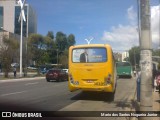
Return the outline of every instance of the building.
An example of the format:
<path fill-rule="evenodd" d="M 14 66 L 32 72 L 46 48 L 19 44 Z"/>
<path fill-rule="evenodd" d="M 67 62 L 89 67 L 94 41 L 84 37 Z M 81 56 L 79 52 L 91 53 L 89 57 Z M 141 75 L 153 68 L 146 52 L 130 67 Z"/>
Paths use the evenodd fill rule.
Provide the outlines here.
<path fill-rule="evenodd" d="M 129 52 L 123 52 L 122 55 L 122 62 L 127 61 L 124 59 L 129 58 Z"/>
<path fill-rule="evenodd" d="M 122 61 L 122 54 L 118 52 L 115 52 L 114 55 L 116 61 L 118 62 Z"/>
<path fill-rule="evenodd" d="M 5 46 L 4 42 L 3 44 L 3 40 L 4 38 L 2 37 L 6 37 L 9 38 L 13 40 L 17 40 L 19 43 L 20 37 L 20 35 L 15 34 L 4 30 L 0 30 L 0 51 L 1 53 L 1 48 L 4 48 Z M 28 38 L 24 37 L 23 38 L 22 46 L 24 46 L 22 51 L 23 53 L 22 52 L 23 56 L 23 64 L 25 64 L 26 60 L 26 53 L 27 55 L 26 50 L 27 39 Z M 19 51 L 21 50 L 18 49 L 15 54 L 17 54 L 17 55 L 18 57 L 15 56 L 13 56 L 12 61 L 18 63 L 19 63 L 19 58 L 18 54 L 19 55 L 20 54 Z M 1 61 L 0 59 L 0 63 L 1 65 Z"/>
<path fill-rule="evenodd" d="M 21 26 L 21 22 L 18 22 L 21 10 L 21 7 L 18 5 L 16 0 L 0 0 L 0 47 L 3 46 L 3 37 L 4 35 L 8 37 L 9 38 L 14 38 L 19 41 L 20 39 Z M 29 34 L 33 33 L 37 33 L 37 18 L 35 10 L 28 4 L 25 4 L 24 9 L 25 12 L 26 22 L 23 22 L 23 51 L 23 64 L 26 64 L 25 60 L 28 59 L 24 57 L 26 57 L 27 49 L 27 39 L 26 39 L 29 35 Z M 16 59 L 13 55 L 13 62 L 18 62 L 19 64 L 19 57 L 17 58 Z M 16 52 L 19 54 L 20 49 Z M 0 62 L 0 64 L 3 64 L 1 61 Z"/>
<path fill-rule="evenodd" d="M 0 28 L 6 31 L 16 34 L 20 35 L 21 29 L 21 22 L 18 22 L 20 14 L 21 9 L 19 5 L 17 4 L 16 0 L 0 0 Z M 23 22 L 23 36 L 25 37 L 29 37 L 27 36 L 31 33 L 37 33 L 37 18 L 35 10 L 28 4 L 25 4 L 25 5 L 24 9 L 26 18 L 26 22 Z"/>

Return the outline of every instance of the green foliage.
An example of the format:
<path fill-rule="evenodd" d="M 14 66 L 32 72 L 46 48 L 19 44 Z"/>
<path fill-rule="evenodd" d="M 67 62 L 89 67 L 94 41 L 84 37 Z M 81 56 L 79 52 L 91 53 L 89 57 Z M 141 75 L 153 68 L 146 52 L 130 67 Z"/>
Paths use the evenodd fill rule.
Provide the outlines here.
<path fill-rule="evenodd" d="M 136 47 L 132 47 L 129 51 L 129 58 L 132 65 L 134 66 L 137 65 L 135 66 L 139 65 L 140 57 L 140 47 L 134 46 Z"/>
<path fill-rule="evenodd" d="M 153 57 L 154 56 L 160 56 L 160 50 L 158 49 L 154 50 L 152 52 Z"/>
<path fill-rule="evenodd" d="M 53 40 L 54 39 L 54 35 L 52 31 L 48 31 L 47 35 L 46 36 L 51 38 Z"/>
<path fill-rule="evenodd" d="M 124 61 L 129 61 L 129 57 L 125 57 L 127 58 L 124 58 Z"/>
<path fill-rule="evenodd" d="M 62 54 L 59 59 L 60 63 L 61 65 L 62 63 L 63 68 L 68 68 L 68 56 L 67 56 L 63 54 Z"/>
<path fill-rule="evenodd" d="M 44 40 L 45 49 L 50 49 L 55 46 L 55 41 L 54 43 L 53 39 L 49 38 L 51 37 L 46 36 L 45 35 Z"/>
<path fill-rule="evenodd" d="M 56 37 L 56 44 L 59 51 L 64 51 L 67 46 L 67 38 L 66 34 L 65 34 L 61 32 L 57 32 Z"/>
<path fill-rule="evenodd" d="M 158 64 L 158 70 L 160 70 L 160 61 Z"/>
<path fill-rule="evenodd" d="M 56 48 L 57 49 L 55 42 L 54 41 L 54 40 L 47 36 L 43 38 L 45 38 L 45 44 L 46 48 L 44 49 L 46 49 L 45 53 L 46 51 L 45 56 L 46 54 L 47 58 L 45 61 L 47 63 L 56 63 L 56 58 L 52 56 L 57 56 Z"/>
<path fill-rule="evenodd" d="M 17 57 L 17 49 L 19 48 L 19 44 L 18 41 L 12 38 L 8 38 L 7 36 L 3 36 L 3 38 L 2 42 L 0 46 L 0 60 L 2 64 L 3 70 L 5 74 L 5 77 L 8 77 L 8 73 L 10 72 L 11 68 L 11 64 L 14 57 Z"/>
<path fill-rule="evenodd" d="M 36 61 L 37 65 L 38 65 L 42 63 L 41 58 L 44 54 L 45 50 L 44 49 L 44 37 L 42 35 L 38 34 L 31 34 L 28 39 L 28 46 L 30 47 L 28 47 L 30 51 L 29 53 L 31 54 L 29 56 L 33 59 L 31 60 Z"/>
<path fill-rule="evenodd" d="M 70 34 L 67 39 L 68 44 L 68 48 L 73 45 L 75 45 L 76 41 L 75 43 L 75 36 L 72 34 Z"/>
<path fill-rule="evenodd" d="M 72 34 L 70 34 L 67 38 L 67 35 L 62 32 L 58 32 L 56 33 L 56 37 L 54 40 L 54 36 L 52 31 L 49 31 L 47 35 L 45 36 L 43 36 L 39 34 L 31 34 L 28 39 L 29 53 L 28 51 L 30 57 L 29 58 L 33 61 L 35 61 L 37 66 L 43 65 L 47 63 L 57 64 L 57 61 L 59 61 L 58 64 L 63 64 L 64 67 L 67 67 L 68 65 L 68 50 L 69 46 L 74 45 L 76 43 L 75 40 L 75 36 Z"/>

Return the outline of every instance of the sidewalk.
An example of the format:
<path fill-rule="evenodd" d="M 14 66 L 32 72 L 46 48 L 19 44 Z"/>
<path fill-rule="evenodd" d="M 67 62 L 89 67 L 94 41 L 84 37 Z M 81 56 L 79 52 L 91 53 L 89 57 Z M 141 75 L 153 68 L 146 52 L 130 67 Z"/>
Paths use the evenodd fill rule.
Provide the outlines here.
<path fill-rule="evenodd" d="M 153 89 L 152 92 L 153 90 L 152 94 L 153 100 L 152 101 L 153 105 L 152 103 L 153 106 L 152 107 L 153 111 L 160 111 L 160 95 L 158 91 L 156 93 Z M 133 107 L 137 110 L 139 110 L 140 104 L 141 103 L 137 102 L 137 89 L 136 92 L 135 90 L 136 94 L 134 98 L 132 99 L 138 103 L 133 103 Z M 136 77 L 136 79 L 137 79 L 137 78 Z M 136 84 L 137 86 L 137 83 Z M 136 104 L 138 105 L 135 105 Z"/>
<path fill-rule="evenodd" d="M 157 90 L 157 92 L 155 92 L 153 91 L 152 93 L 153 97 L 152 95 L 153 98 L 152 103 L 152 107 L 153 111 L 160 111 L 160 95 Z M 129 108 L 130 108 L 129 111 L 134 111 L 132 112 L 139 111 L 140 111 L 140 102 L 137 101 L 137 90 L 136 88 L 134 96 L 132 96 L 132 99 L 131 104 Z M 138 120 L 138 118 L 136 117 L 131 117 L 130 120 Z M 152 120 L 160 120 L 159 117 L 150 117 L 154 119 Z"/>
<path fill-rule="evenodd" d="M 36 72 L 27 72 L 28 75 L 36 75 L 38 73 Z M 15 74 L 13 72 L 9 72 L 8 74 L 9 76 L 13 76 Z M 5 74 L 2 72 L 0 72 L 0 76 L 3 76 Z M 19 72 L 17 72 L 17 77 L 19 74 Z M 23 73 L 22 73 L 23 75 L 25 74 Z"/>
<path fill-rule="evenodd" d="M 4 78 L 4 73 L 0 73 L 0 83 L 5 82 L 9 82 L 13 81 L 11 82 L 22 81 L 30 80 L 39 79 L 45 79 L 45 75 L 43 75 L 37 76 L 37 73 L 35 72 L 28 72 L 26 77 L 25 78 L 23 73 L 22 77 L 19 76 L 19 72 L 18 71 L 17 76 L 18 77 L 14 78 L 14 75 L 11 71 L 9 74 L 9 78 Z"/>
<path fill-rule="evenodd" d="M 153 92 L 153 111 L 160 111 L 160 94 L 157 92 Z M 160 118 L 158 117 L 154 117 L 154 120 L 160 120 Z"/>
<path fill-rule="evenodd" d="M 160 111 L 160 94 L 157 92 L 153 92 L 153 111 Z"/>
<path fill-rule="evenodd" d="M 25 77 L 26 78 L 23 77 L 21 78 L 17 78 L 13 79 L 15 78 L 9 79 L 0 80 L 0 83 L 9 82 L 14 82 L 21 81 L 34 80 L 45 79 L 45 77 L 27 77 L 29 78 Z"/>

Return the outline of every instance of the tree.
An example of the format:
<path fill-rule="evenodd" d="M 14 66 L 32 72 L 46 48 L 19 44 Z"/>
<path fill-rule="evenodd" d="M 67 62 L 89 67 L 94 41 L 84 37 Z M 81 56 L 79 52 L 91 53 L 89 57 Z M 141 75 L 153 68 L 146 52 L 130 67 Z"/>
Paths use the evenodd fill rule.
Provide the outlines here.
<path fill-rule="evenodd" d="M 75 38 L 73 34 L 71 34 L 67 37 L 63 32 L 58 32 L 57 31 L 56 36 L 54 41 L 54 36 L 52 31 L 49 31 L 46 36 L 43 36 L 39 34 L 31 34 L 28 39 L 28 46 L 29 46 L 28 50 L 30 51 L 28 57 L 29 58 L 33 61 L 35 61 L 38 66 L 42 64 L 49 63 L 57 63 L 57 59 L 59 61 L 61 58 L 62 55 L 64 57 L 64 53 L 66 53 L 65 56 L 66 57 L 65 60 L 69 59 L 68 58 L 68 51 L 69 46 L 74 45 L 75 43 Z M 65 64 L 67 63 L 62 62 Z"/>
<path fill-rule="evenodd" d="M 57 32 L 56 37 L 56 41 L 57 49 L 60 51 L 64 51 L 67 46 L 67 39 L 66 34 L 65 34 L 61 32 Z"/>
<path fill-rule="evenodd" d="M 68 47 L 68 48 L 73 45 L 75 45 L 76 41 L 75 40 L 75 36 L 72 34 L 70 34 L 67 39 Z"/>
<path fill-rule="evenodd" d="M 39 66 L 39 65 L 44 63 L 43 59 L 42 59 L 45 54 L 45 46 L 44 37 L 42 35 L 38 34 L 31 34 L 28 39 L 28 44 L 30 53 L 29 51 L 30 55 L 29 55 L 32 60 L 36 62 L 37 66 Z"/>
<path fill-rule="evenodd" d="M 57 54 L 57 49 L 56 51 L 57 48 L 55 43 L 54 40 L 47 36 L 45 38 L 44 36 L 46 49 L 45 56 L 47 59 L 45 60 L 47 64 L 48 63 L 56 63 L 57 62 L 56 58 Z"/>
<path fill-rule="evenodd" d="M 54 40 L 47 36 L 45 36 L 44 39 L 44 43 L 43 43 L 45 47 L 46 50 L 51 49 L 54 45 L 55 47 L 55 43 Z"/>
<path fill-rule="evenodd" d="M 124 58 L 124 61 L 129 61 L 129 57 L 125 57 L 127 58 Z"/>
<path fill-rule="evenodd" d="M 156 49 L 152 51 L 153 56 L 160 56 L 160 50 L 158 49 Z"/>
<path fill-rule="evenodd" d="M 61 63 L 64 68 L 68 68 L 68 50 L 65 50 L 60 56 L 59 61 L 60 65 Z"/>
<path fill-rule="evenodd" d="M 53 40 L 54 39 L 54 35 L 52 31 L 48 31 L 47 36 L 48 37 L 49 37 Z"/>
<path fill-rule="evenodd" d="M 5 77 L 8 77 L 8 73 L 10 72 L 11 68 L 11 64 L 13 61 L 13 59 L 17 57 L 17 49 L 19 48 L 19 44 L 17 40 L 13 38 L 10 38 L 6 36 L 3 36 L 2 43 L 0 45 L 0 61 L 2 62 L 3 70 L 5 74 Z"/>
<path fill-rule="evenodd" d="M 138 64 L 139 64 L 140 58 L 140 47 L 134 46 L 136 47 L 132 47 L 129 51 L 129 58 L 132 65 L 135 66 Z"/>

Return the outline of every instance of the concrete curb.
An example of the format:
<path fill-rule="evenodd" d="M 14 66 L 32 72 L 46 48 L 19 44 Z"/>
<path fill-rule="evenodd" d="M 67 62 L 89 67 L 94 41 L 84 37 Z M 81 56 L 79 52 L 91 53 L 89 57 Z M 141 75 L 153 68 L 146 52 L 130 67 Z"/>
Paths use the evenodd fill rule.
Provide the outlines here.
<path fill-rule="evenodd" d="M 12 82 L 23 81 L 34 80 L 45 79 L 45 77 L 33 77 L 31 78 L 24 78 L 10 79 L 0 80 L 0 83 L 8 82 Z"/>
<path fill-rule="evenodd" d="M 135 87 L 134 92 L 134 94 L 129 97 L 129 100 L 131 100 L 130 107 L 129 108 L 125 108 L 125 111 L 133 112 L 137 111 L 136 110 L 135 106 L 133 106 L 132 101 L 136 101 L 137 87 Z M 139 120 L 135 117 L 128 117 L 128 120 Z M 137 82 L 135 82 L 135 86 L 137 86 Z M 134 79 L 134 78 L 133 77 L 133 79 Z"/>

